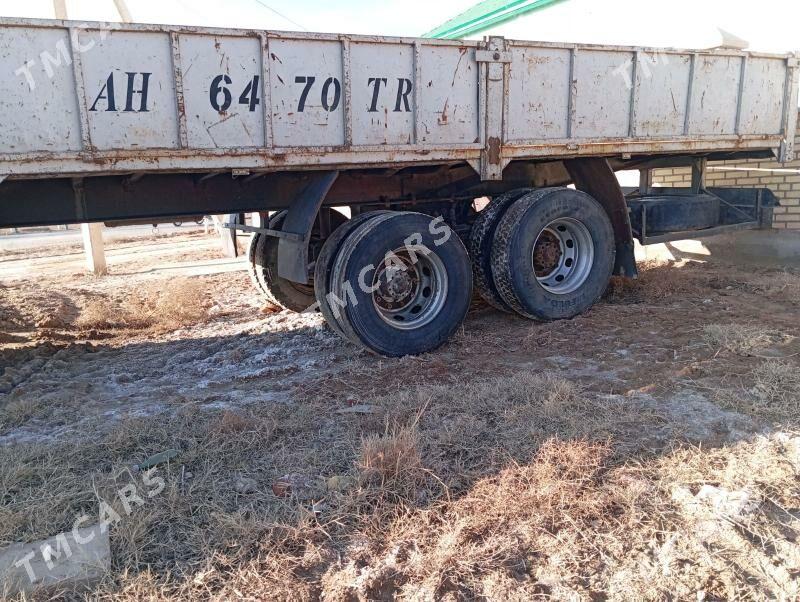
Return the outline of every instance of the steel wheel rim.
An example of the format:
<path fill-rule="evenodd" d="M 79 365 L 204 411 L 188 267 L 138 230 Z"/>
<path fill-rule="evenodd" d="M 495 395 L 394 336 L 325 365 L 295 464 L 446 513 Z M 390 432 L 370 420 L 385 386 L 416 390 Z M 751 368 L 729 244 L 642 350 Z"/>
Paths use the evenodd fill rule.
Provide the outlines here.
<path fill-rule="evenodd" d="M 546 290 L 554 294 L 563 295 L 571 293 L 578 289 L 587 279 L 594 263 L 594 241 L 587 227 L 576 219 L 564 217 L 556 219 L 543 228 L 537 237 L 532 250 L 532 261 L 537 281 Z"/>
<path fill-rule="evenodd" d="M 433 251 L 426 255 L 419 253 L 411 253 L 403 247 L 387 255 L 387 260 L 383 262 L 375 269 L 371 290 L 372 301 L 377 313 L 383 321 L 399 330 L 410 330 L 422 327 L 434 320 L 440 312 L 447 296 L 448 282 L 447 272 L 441 259 Z"/>

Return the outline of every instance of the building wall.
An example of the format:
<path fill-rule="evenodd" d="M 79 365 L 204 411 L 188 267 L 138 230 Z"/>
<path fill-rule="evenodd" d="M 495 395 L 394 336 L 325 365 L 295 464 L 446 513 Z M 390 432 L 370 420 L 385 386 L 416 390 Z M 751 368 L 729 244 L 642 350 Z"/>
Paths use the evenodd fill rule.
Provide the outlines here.
<path fill-rule="evenodd" d="M 782 164 L 775 161 L 756 160 L 709 162 L 706 177 L 706 185 L 712 187 L 769 187 L 779 199 L 781 207 L 775 207 L 773 227 L 777 229 L 791 229 L 800 230 L 800 159 Z M 688 187 L 691 183 L 691 167 L 653 170 L 653 183 L 669 187 Z M 800 133 L 795 139 L 795 153 L 800 152 Z"/>

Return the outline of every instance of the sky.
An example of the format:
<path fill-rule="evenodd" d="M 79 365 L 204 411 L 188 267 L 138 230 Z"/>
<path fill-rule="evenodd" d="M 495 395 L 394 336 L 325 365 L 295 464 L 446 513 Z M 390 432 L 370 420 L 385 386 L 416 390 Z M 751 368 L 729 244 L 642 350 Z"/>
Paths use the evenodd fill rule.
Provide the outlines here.
<path fill-rule="evenodd" d="M 530 40 L 702 48 L 718 45 L 722 38 L 717 28 L 722 28 L 749 42 L 752 50 L 784 52 L 800 50 L 800 0 L 568 0 L 499 26 L 495 32 L 510 38 Z M 419 36 L 474 4 L 474 0 L 136 0 L 126 0 L 133 17 L 138 22 L 367 34 Z M 67 0 L 68 17 L 77 20 L 119 20 L 112 0 Z M 53 18 L 52 0 L 0 0 L 0 16 Z"/>
<path fill-rule="evenodd" d="M 126 0 L 134 21 L 138 22 L 286 30 L 391 35 L 418 36 L 470 6 L 471 0 L 220 0 Z M 67 0 L 68 17 L 77 20 L 119 20 L 113 0 Z M 0 0 L 0 16 L 53 18 L 53 0 Z"/>

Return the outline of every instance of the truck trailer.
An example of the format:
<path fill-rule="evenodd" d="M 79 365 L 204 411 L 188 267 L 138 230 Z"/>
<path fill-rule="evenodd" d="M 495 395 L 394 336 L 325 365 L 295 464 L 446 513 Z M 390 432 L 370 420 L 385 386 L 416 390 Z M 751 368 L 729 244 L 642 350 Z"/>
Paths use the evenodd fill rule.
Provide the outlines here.
<path fill-rule="evenodd" d="M 236 219 L 231 227 L 250 233 L 247 257 L 253 282 L 268 300 L 292 311 L 320 310 L 331 328 L 346 339 L 384 356 L 424 353 L 444 343 L 463 321 L 475 289 L 492 307 L 536 320 L 569 319 L 586 310 L 602 295 L 612 274 L 635 278 L 634 238 L 647 244 L 741 229 L 770 227 L 776 197 L 766 188 L 706 188 L 704 178 L 707 160 L 792 159 L 798 104 L 798 55 L 757 53 L 725 48 L 694 50 L 517 41 L 496 37 L 466 41 L 150 25 L 1 18 L 0 27 L 0 227 L 170 218 L 195 215 L 259 213 L 263 219 L 253 226 Z M 689 188 L 653 188 L 651 169 L 691 165 L 693 182 Z M 622 189 L 614 172 L 639 169 L 639 187 Z"/>

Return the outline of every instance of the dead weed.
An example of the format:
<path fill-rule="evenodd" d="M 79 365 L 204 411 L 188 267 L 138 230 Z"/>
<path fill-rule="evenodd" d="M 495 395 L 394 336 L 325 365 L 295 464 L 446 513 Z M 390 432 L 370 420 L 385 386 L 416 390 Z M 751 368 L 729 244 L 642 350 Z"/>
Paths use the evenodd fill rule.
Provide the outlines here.
<path fill-rule="evenodd" d="M 156 283 L 143 286 L 121 301 L 115 301 L 108 298 L 92 298 L 84 305 L 78 318 L 75 323 L 77 327 L 85 330 L 94 329 L 149 328 L 163 330 L 176 329 L 202 320 L 207 317 L 209 304 L 205 297 L 204 286 L 202 280 L 187 278 L 179 278 L 170 281 L 165 287 Z"/>
<path fill-rule="evenodd" d="M 766 348 L 780 341 L 781 337 L 775 333 L 761 326 L 741 324 L 711 324 L 703 327 L 703 336 L 704 342 L 713 348 L 724 350 L 739 355 L 751 355 L 756 351 Z"/>

